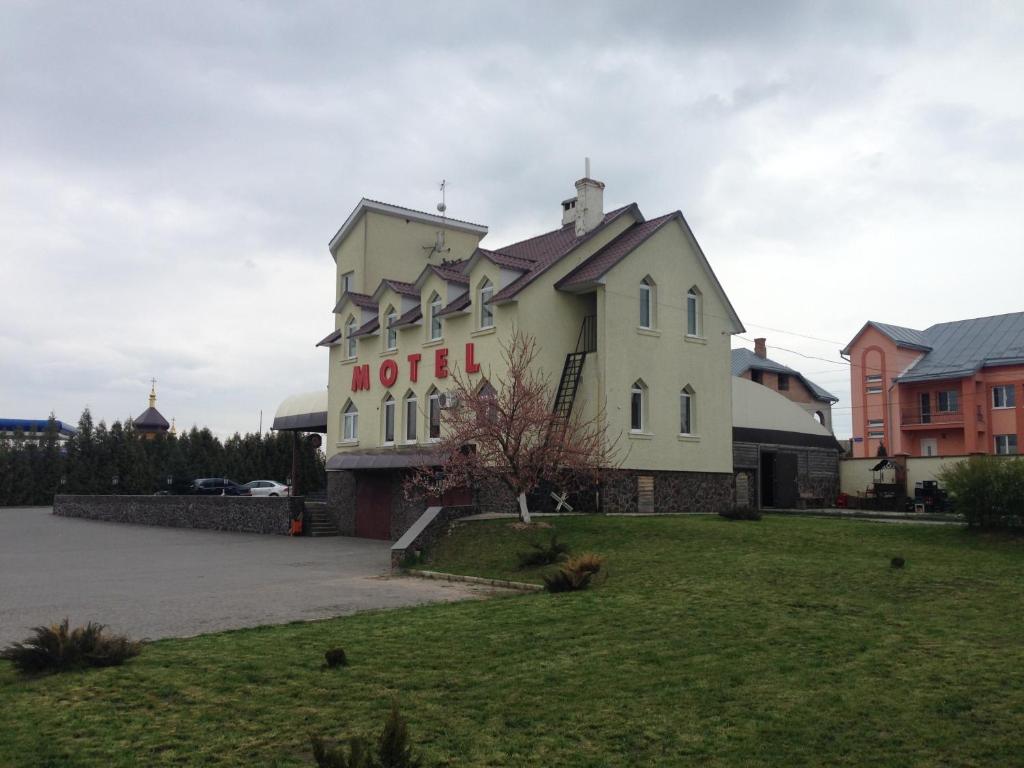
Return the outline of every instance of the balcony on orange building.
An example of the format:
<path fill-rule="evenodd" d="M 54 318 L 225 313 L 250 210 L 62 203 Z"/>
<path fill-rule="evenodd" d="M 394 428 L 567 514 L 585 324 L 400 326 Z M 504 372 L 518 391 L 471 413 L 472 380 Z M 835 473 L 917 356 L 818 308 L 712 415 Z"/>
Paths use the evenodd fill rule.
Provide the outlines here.
<path fill-rule="evenodd" d="M 927 408 L 923 408 L 919 405 L 901 407 L 901 427 L 905 429 L 926 429 L 938 427 L 962 427 L 964 423 L 964 415 L 962 410 L 959 406 L 952 410 L 939 410 Z"/>

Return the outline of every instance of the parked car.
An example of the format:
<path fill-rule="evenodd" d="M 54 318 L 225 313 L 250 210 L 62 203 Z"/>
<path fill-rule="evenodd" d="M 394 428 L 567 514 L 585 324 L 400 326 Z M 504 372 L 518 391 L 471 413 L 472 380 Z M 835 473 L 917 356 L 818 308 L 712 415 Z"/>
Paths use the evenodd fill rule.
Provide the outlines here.
<path fill-rule="evenodd" d="M 249 489 L 234 481 L 227 478 L 202 478 L 194 480 L 190 493 L 201 495 L 251 496 L 252 495 Z"/>
<path fill-rule="evenodd" d="M 241 486 L 250 490 L 252 496 L 286 496 L 290 495 L 290 490 L 289 486 L 270 480 L 254 480 Z"/>

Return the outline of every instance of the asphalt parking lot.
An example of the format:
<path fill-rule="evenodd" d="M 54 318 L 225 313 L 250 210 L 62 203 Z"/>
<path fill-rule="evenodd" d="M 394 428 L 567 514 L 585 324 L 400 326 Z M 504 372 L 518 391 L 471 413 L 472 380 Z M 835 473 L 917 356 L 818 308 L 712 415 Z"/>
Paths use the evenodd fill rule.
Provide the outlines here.
<path fill-rule="evenodd" d="M 484 593 L 470 586 L 389 575 L 389 543 L 344 537 L 305 538 L 137 526 L 52 516 L 49 508 L 0 508 L 0 646 L 25 637 L 31 627 L 70 618 L 73 625 L 95 620 L 136 638 L 182 637 L 229 629 L 337 616 L 361 611 L 480 597 Z"/>

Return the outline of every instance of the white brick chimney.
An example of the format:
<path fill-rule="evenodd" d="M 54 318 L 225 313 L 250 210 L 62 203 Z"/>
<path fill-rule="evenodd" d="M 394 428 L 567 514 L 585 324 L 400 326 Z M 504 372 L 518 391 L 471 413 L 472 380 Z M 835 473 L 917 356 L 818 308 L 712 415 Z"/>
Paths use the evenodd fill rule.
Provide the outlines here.
<path fill-rule="evenodd" d="M 603 207 L 603 192 L 605 187 L 604 183 L 590 178 L 590 158 L 585 159 L 585 176 L 575 183 L 577 194 L 575 202 L 575 232 L 578 238 L 597 227 L 603 220 L 604 216 Z M 563 202 L 563 224 L 568 223 L 568 215 L 569 211 Z"/>

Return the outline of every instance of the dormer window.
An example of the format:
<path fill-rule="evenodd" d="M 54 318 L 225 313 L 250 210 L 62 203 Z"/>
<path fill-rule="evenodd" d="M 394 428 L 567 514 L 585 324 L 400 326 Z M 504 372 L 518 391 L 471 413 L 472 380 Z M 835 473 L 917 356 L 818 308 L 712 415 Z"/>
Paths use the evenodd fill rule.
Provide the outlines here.
<path fill-rule="evenodd" d="M 493 298 L 493 285 L 486 277 L 479 289 L 478 304 L 479 302 L 479 316 L 480 320 L 479 327 L 482 329 L 494 328 L 494 324 L 493 307 L 490 305 Z"/>
<path fill-rule="evenodd" d="M 344 334 L 346 349 L 346 357 L 353 360 L 357 355 L 357 339 L 355 335 L 357 328 L 357 323 L 355 318 L 350 316 L 346 322 L 345 327 Z"/>
<path fill-rule="evenodd" d="M 443 320 L 440 314 L 442 307 L 442 302 L 440 296 L 435 292 L 431 296 L 428 308 L 429 334 L 430 341 L 441 340 L 443 328 L 442 324 Z"/>
<path fill-rule="evenodd" d="M 398 319 L 398 315 L 393 307 L 388 307 L 385 317 L 385 337 L 386 341 L 385 346 L 386 351 L 393 351 L 397 349 L 397 328 L 394 326 Z"/>

